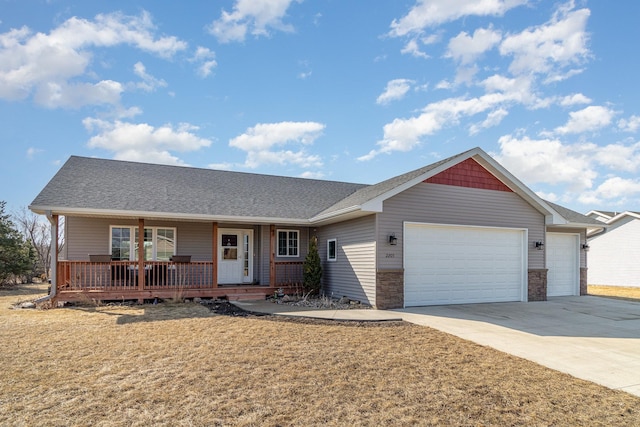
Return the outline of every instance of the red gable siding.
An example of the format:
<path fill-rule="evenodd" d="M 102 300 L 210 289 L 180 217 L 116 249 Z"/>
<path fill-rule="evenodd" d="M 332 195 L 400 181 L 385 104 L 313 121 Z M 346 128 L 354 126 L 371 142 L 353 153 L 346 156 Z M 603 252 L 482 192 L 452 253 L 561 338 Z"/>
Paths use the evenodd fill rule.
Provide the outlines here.
<path fill-rule="evenodd" d="M 429 183 L 466 187 L 511 192 L 513 191 L 474 160 L 470 158 L 424 181 Z"/>

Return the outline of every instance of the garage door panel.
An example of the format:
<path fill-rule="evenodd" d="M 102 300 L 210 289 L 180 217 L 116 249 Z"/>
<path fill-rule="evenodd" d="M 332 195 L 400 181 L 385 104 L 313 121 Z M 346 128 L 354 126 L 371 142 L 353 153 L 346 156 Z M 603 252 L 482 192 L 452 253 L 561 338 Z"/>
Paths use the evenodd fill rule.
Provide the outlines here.
<path fill-rule="evenodd" d="M 574 234 L 548 233 L 545 247 L 547 252 L 546 259 L 548 271 L 547 282 L 547 296 L 562 296 L 579 295 L 579 257 L 578 259 L 579 236 Z"/>
<path fill-rule="evenodd" d="M 409 306 L 481 302 L 522 301 L 524 254 L 524 230 L 450 226 L 410 223 L 405 226 L 404 240 L 405 282 L 405 305 Z"/>

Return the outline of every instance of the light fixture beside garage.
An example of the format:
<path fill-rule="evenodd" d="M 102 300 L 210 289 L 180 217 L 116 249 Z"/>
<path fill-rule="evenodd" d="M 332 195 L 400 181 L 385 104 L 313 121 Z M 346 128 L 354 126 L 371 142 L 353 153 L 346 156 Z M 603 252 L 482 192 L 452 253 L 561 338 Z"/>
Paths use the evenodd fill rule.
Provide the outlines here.
<path fill-rule="evenodd" d="M 394 233 L 393 233 L 389 235 L 388 241 L 390 245 L 397 245 L 397 240 L 398 240 Z"/>
<path fill-rule="evenodd" d="M 535 244 L 535 248 L 539 250 L 542 250 L 544 245 L 545 244 L 541 241 L 536 241 Z"/>
<path fill-rule="evenodd" d="M 585 252 L 589 251 L 590 247 L 588 244 L 589 243 L 584 243 L 583 245 L 582 243 L 582 248 Z"/>

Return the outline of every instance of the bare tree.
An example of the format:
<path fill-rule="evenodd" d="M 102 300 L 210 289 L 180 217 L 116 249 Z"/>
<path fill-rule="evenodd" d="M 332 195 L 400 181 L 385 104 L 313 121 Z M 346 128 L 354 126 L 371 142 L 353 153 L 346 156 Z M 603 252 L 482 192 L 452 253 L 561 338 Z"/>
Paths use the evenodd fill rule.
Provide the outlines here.
<path fill-rule="evenodd" d="M 18 212 L 13 214 L 14 220 L 19 230 L 32 245 L 37 255 L 37 261 L 33 272 L 35 276 L 45 275 L 49 278 L 49 272 L 53 250 L 51 243 L 51 225 L 47 219 L 28 210 L 24 207 Z M 59 248 L 64 242 L 63 234 L 59 232 Z"/>

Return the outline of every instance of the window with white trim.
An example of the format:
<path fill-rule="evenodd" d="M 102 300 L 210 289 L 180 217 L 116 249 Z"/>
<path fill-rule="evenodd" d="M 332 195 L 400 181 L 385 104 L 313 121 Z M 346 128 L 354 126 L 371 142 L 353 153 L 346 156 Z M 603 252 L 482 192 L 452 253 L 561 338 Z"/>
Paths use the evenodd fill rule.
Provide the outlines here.
<path fill-rule="evenodd" d="M 330 261 L 336 261 L 337 259 L 337 239 L 333 238 L 335 239 L 328 239 L 327 242 L 327 260 Z"/>
<path fill-rule="evenodd" d="M 169 261 L 171 257 L 176 254 L 176 228 L 160 227 L 145 227 L 143 239 L 144 255 L 144 260 L 165 261 Z M 139 245 L 138 230 L 138 226 L 110 226 L 110 252 L 113 260 L 138 260 L 138 249 Z"/>
<path fill-rule="evenodd" d="M 297 257 L 299 253 L 298 249 L 299 243 L 299 230 L 277 230 L 277 255 L 280 257 Z"/>

